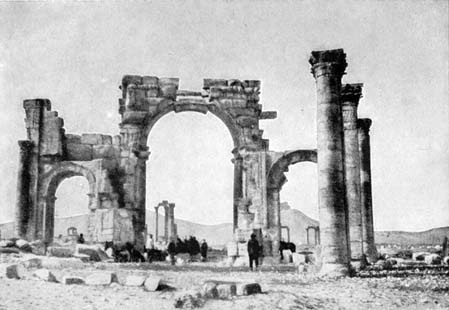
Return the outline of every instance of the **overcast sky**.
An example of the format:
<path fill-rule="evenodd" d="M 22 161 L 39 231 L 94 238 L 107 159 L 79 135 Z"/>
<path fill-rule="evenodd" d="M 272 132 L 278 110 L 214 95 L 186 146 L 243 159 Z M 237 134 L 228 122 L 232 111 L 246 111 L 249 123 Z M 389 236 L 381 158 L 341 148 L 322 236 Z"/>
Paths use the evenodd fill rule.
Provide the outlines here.
<path fill-rule="evenodd" d="M 48 98 L 64 120 L 67 133 L 95 132 L 117 134 L 120 120 L 118 112 L 119 85 L 122 75 L 131 74 L 180 77 L 180 89 L 200 90 L 203 78 L 261 79 L 261 103 L 265 110 L 278 110 L 278 119 L 263 121 L 264 137 L 270 139 L 270 148 L 279 151 L 316 147 L 316 91 L 308 60 L 311 50 L 344 48 L 349 66 L 342 82 L 364 82 L 364 95 L 359 107 L 359 116 L 373 118 L 371 134 L 374 222 L 376 230 L 419 230 L 449 225 L 448 1 L 215 1 L 137 2 L 71 3 L 0 3 L 0 98 L 2 109 L 0 116 L 0 170 L 3 174 L 0 190 L 0 222 L 12 220 L 14 214 L 18 155 L 17 140 L 26 138 L 22 101 L 27 98 Z M 167 115 L 157 123 L 149 137 L 150 157 L 148 168 L 147 207 L 151 208 L 163 199 L 176 202 L 176 217 L 208 224 L 232 221 L 232 140 L 224 124 L 212 115 L 182 113 Z M 287 174 L 289 181 L 281 192 L 281 199 L 316 219 L 316 167 L 312 164 L 297 164 Z M 57 193 L 57 208 L 76 209 L 86 191 L 82 178 L 63 182 Z"/>

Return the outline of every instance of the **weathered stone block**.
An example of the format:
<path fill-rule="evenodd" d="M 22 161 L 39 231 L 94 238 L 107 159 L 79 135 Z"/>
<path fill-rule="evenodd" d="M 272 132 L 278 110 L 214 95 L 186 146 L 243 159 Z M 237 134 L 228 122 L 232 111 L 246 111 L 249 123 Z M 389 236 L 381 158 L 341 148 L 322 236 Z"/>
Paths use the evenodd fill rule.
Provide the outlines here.
<path fill-rule="evenodd" d="M 22 251 L 27 252 L 31 252 L 32 250 L 31 246 L 28 241 L 21 239 L 17 239 L 15 243 L 16 247 L 20 249 Z"/>
<path fill-rule="evenodd" d="M 146 279 L 146 277 L 145 276 L 135 275 L 128 275 L 125 280 L 125 281 L 124 285 L 129 286 L 142 286 L 144 283 Z"/>
<path fill-rule="evenodd" d="M 440 265 L 442 260 L 441 256 L 437 254 L 433 253 L 435 254 L 432 254 L 425 256 L 424 260 L 426 264 L 431 265 Z"/>
<path fill-rule="evenodd" d="M 112 144 L 118 146 L 120 146 L 121 142 L 121 137 L 120 135 L 116 135 L 112 137 Z"/>
<path fill-rule="evenodd" d="M 218 284 L 216 288 L 218 293 L 218 298 L 222 299 L 226 299 L 231 298 L 231 297 L 236 295 L 236 284 L 232 283 L 226 283 L 221 284 Z"/>
<path fill-rule="evenodd" d="M 237 285 L 237 291 L 236 289 L 237 295 L 248 295 L 257 294 L 262 292 L 261 287 L 258 283 L 242 283 Z"/>
<path fill-rule="evenodd" d="M 82 134 L 81 139 L 81 143 L 84 144 L 88 144 L 95 145 L 102 144 L 102 135 L 100 134 L 92 134 L 88 133 L 90 134 Z"/>
<path fill-rule="evenodd" d="M 88 285 L 109 285 L 113 282 L 117 282 L 117 277 L 115 273 L 111 272 L 104 271 L 102 272 L 95 272 L 91 274 L 86 277 L 85 282 Z"/>
<path fill-rule="evenodd" d="M 81 137 L 80 135 L 72 134 L 65 134 L 67 144 L 71 143 L 76 144 L 81 144 Z"/>
<path fill-rule="evenodd" d="M 85 282 L 84 278 L 75 276 L 67 275 L 65 275 L 62 279 L 62 283 L 67 285 L 78 284 L 76 285 L 81 285 L 85 284 Z"/>
<path fill-rule="evenodd" d="M 12 240 L 0 240 L 0 247 L 13 247 L 15 244 L 16 243 Z"/>
<path fill-rule="evenodd" d="M 147 291 L 157 291 L 160 286 L 162 283 L 162 278 L 157 276 L 149 276 L 151 277 L 147 277 L 144 282 L 144 289 Z"/>
<path fill-rule="evenodd" d="M 202 290 L 202 295 L 207 298 L 218 298 L 218 295 L 217 284 L 212 282 L 207 282 L 203 285 Z"/>
<path fill-rule="evenodd" d="M 47 248 L 47 252 L 50 256 L 61 257 L 71 257 L 74 255 L 75 251 L 73 248 L 69 247 L 64 247 L 52 246 Z"/>
<path fill-rule="evenodd" d="M 43 268 L 52 269 L 59 269 L 66 268 L 81 269 L 85 267 L 84 263 L 80 260 L 81 259 L 71 257 L 71 258 L 46 257 L 42 257 L 42 266 Z"/>
<path fill-rule="evenodd" d="M 38 257 L 24 257 L 21 263 L 25 268 L 41 268 L 42 266 L 42 259 Z"/>
<path fill-rule="evenodd" d="M 101 135 L 102 139 L 102 144 L 105 145 L 112 145 L 112 136 L 108 135 Z"/>
<path fill-rule="evenodd" d="M 0 264 L 0 278 L 20 279 L 24 274 L 24 270 L 22 266 L 15 264 Z"/>
<path fill-rule="evenodd" d="M 56 278 L 53 273 L 52 273 L 47 269 L 37 269 L 33 274 L 33 276 L 41 280 L 51 282 L 58 282 Z"/>
<path fill-rule="evenodd" d="M 93 159 L 102 158 L 114 158 L 116 153 L 114 147 L 111 145 L 95 145 L 92 147 L 93 153 L 92 155 Z"/>
<path fill-rule="evenodd" d="M 107 255 L 99 246 L 95 245 L 77 244 L 76 247 L 75 253 L 78 254 L 84 254 L 89 256 L 91 261 L 99 261 L 108 259 Z"/>
<path fill-rule="evenodd" d="M 81 161 L 85 161 L 92 160 L 93 156 L 93 150 L 91 145 L 87 144 L 80 144 L 68 143 L 66 146 L 67 154 L 67 158 L 68 160 Z"/>

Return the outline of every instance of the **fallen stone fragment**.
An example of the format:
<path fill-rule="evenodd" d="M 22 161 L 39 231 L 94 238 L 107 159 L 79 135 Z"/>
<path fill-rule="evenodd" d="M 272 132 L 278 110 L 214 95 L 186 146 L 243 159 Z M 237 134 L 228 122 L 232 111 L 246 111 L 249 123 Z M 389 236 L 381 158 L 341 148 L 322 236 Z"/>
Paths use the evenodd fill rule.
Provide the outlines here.
<path fill-rule="evenodd" d="M 248 295 L 257 294 L 262 292 L 261 287 L 258 283 L 242 283 L 237 285 L 237 295 Z"/>
<path fill-rule="evenodd" d="M 0 254 L 18 254 L 19 252 L 19 250 L 15 248 L 5 247 L 0 247 Z"/>
<path fill-rule="evenodd" d="M 203 285 L 202 290 L 202 295 L 206 298 L 218 298 L 218 296 L 217 283 L 211 282 L 207 282 Z"/>
<path fill-rule="evenodd" d="M 75 253 L 73 256 L 76 258 L 80 259 L 83 262 L 87 262 L 91 261 L 91 256 L 90 256 L 86 254 L 79 254 Z"/>
<path fill-rule="evenodd" d="M 9 240 L 0 240 L 0 247 L 13 247 L 15 243 L 13 242 L 15 241 Z"/>
<path fill-rule="evenodd" d="M 45 269 L 37 269 L 32 275 L 42 280 L 50 282 L 58 282 L 56 278 L 49 270 Z"/>
<path fill-rule="evenodd" d="M 40 258 L 34 257 L 30 257 L 32 258 L 24 258 L 23 262 L 22 260 L 22 265 L 26 268 L 41 268 L 42 266 L 42 259 Z"/>
<path fill-rule="evenodd" d="M 117 281 L 117 277 L 115 273 L 111 272 L 103 271 L 105 272 L 95 272 L 91 274 L 90 274 L 86 277 L 85 282 L 88 285 L 109 285 L 113 282 Z"/>
<path fill-rule="evenodd" d="M 424 260 L 427 265 L 440 265 L 442 260 L 440 256 L 437 254 L 431 254 L 424 257 Z"/>
<path fill-rule="evenodd" d="M 73 248 L 69 247 L 62 247 L 56 246 L 52 246 L 47 248 L 47 255 L 53 256 L 56 257 L 62 257 L 64 258 L 71 257 L 73 256 L 75 252 Z"/>
<path fill-rule="evenodd" d="M 237 292 L 236 285 L 231 283 L 230 283 L 228 284 L 218 284 L 216 287 L 216 289 L 218 294 L 218 298 L 223 299 L 228 299 L 236 295 L 236 290 Z"/>
<path fill-rule="evenodd" d="M 15 241 L 15 246 L 21 250 L 27 252 L 31 252 L 32 250 L 31 246 L 28 241 L 21 239 L 19 239 Z"/>
<path fill-rule="evenodd" d="M 179 295 L 175 299 L 174 307 L 176 308 L 180 308 L 189 309 L 198 308 L 202 307 L 205 303 L 205 301 L 200 292 L 192 291 L 190 292 L 186 292 Z"/>
<path fill-rule="evenodd" d="M 155 276 L 151 276 L 147 278 L 146 278 L 144 282 L 144 287 L 145 291 L 156 291 L 159 289 L 160 289 L 162 282 L 162 278 Z"/>
<path fill-rule="evenodd" d="M 22 275 L 24 274 L 23 267 L 19 265 L 15 264 L 0 264 L 0 277 L 5 278 L 15 279 L 19 279 L 24 276 Z"/>
<path fill-rule="evenodd" d="M 85 284 L 85 280 L 81 277 L 67 275 L 63 277 L 62 282 L 64 284 L 69 285 L 76 284 L 80 285 Z"/>
<path fill-rule="evenodd" d="M 73 258 L 69 258 L 47 257 L 42 257 L 42 266 L 43 268 L 52 269 L 62 269 L 66 268 L 81 269 L 85 266 L 83 262 L 80 259 L 72 257 Z"/>
<path fill-rule="evenodd" d="M 144 283 L 146 279 L 145 276 L 133 275 L 128 275 L 125 280 L 125 284 L 123 285 L 130 286 L 142 286 Z"/>

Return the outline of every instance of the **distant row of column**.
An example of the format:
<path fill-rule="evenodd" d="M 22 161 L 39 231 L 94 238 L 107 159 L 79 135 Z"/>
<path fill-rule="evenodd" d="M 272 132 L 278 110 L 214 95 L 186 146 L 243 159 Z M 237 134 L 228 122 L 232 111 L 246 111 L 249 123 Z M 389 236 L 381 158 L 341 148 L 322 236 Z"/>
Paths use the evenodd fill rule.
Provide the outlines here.
<path fill-rule="evenodd" d="M 155 216 L 156 214 L 155 221 L 156 221 L 155 226 L 155 240 L 159 240 L 159 207 L 163 207 L 165 212 L 164 221 L 164 238 L 167 242 L 175 238 L 177 234 L 175 221 L 174 217 L 174 213 L 175 203 L 169 203 L 165 200 L 155 206 Z"/>
<path fill-rule="evenodd" d="M 362 84 L 347 84 L 342 87 L 341 80 L 347 66 L 345 54 L 342 49 L 325 51 L 313 51 L 310 60 L 313 74 L 316 80 L 317 96 L 317 141 L 319 204 L 319 214 L 321 237 L 322 273 L 347 273 L 350 261 L 355 265 L 359 264 L 363 254 L 370 257 L 375 255 L 371 194 L 369 131 L 371 120 L 367 119 L 358 119 L 357 110 L 359 100 L 361 96 Z"/>

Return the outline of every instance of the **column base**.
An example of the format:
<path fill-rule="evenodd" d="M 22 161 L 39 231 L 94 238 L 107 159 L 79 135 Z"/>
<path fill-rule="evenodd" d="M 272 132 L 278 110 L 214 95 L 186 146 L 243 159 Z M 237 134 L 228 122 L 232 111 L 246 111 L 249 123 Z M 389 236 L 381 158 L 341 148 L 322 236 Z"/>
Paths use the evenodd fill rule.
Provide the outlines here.
<path fill-rule="evenodd" d="M 323 264 L 319 272 L 319 276 L 323 276 L 329 278 L 333 278 L 344 277 L 349 275 L 349 270 L 348 266 L 343 264 L 329 263 L 323 263 Z"/>

